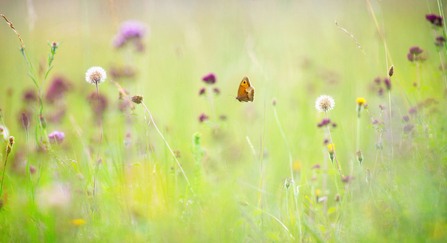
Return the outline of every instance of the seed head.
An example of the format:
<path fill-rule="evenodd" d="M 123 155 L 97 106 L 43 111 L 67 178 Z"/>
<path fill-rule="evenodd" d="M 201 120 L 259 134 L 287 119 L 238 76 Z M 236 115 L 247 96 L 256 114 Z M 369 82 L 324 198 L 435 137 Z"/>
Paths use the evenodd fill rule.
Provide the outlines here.
<path fill-rule="evenodd" d="M 321 95 L 323 96 L 318 97 L 315 104 L 315 108 L 320 112 L 326 112 L 334 108 L 335 104 L 335 103 L 334 99 L 330 96 L 326 95 Z"/>
<path fill-rule="evenodd" d="M 392 77 L 394 73 L 394 67 L 392 64 L 389 70 L 389 74 L 388 72 L 390 78 L 391 77 Z"/>
<path fill-rule="evenodd" d="M 97 66 L 95 66 L 88 69 L 85 76 L 87 82 L 92 84 L 94 85 L 98 85 L 103 82 L 104 82 L 107 77 L 106 71 L 102 68 Z"/>
<path fill-rule="evenodd" d="M 137 104 L 141 104 L 143 101 L 143 96 L 141 95 L 135 95 L 131 97 L 132 102 L 133 102 Z"/>

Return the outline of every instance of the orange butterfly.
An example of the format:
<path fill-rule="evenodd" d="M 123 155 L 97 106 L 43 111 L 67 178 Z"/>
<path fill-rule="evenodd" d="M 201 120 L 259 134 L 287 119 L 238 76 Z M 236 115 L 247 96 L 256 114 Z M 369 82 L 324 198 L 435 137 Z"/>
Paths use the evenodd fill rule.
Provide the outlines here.
<path fill-rule="evenodd" d="M 236 99 L 241 102 L 246 102 L 250 101 L 253 102 L 254 98 L 254 87 L 251 86 L 250 82 L 248 77 L 244 77 L 240 84 L 237 95 Z"/>

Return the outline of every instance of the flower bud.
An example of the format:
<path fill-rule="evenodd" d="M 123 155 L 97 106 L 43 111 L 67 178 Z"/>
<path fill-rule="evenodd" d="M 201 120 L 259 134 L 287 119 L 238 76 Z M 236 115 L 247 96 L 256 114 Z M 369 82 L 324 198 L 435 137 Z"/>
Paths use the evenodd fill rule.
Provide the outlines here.
<path fill-rule="evenodd" d="M 360 149 L 356 152 L 356 156 L 358 163 L 359 161 L 360 166 L 362 164 L 363 158 L 361 150 Z"/>
<path fill-rule="evenodd" d="M 143 101 L 143 96 L 141 95 L 135 95 L 131 97 L 132 102 L 133 102 L 137 104 L 141 104 Z"/>

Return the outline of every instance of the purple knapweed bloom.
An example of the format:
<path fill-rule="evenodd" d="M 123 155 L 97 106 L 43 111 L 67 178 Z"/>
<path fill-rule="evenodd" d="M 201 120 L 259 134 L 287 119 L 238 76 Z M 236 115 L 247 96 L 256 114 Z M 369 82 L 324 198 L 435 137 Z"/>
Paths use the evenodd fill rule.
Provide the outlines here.
<path fill-rule="evenodd" d="M 386 108 L 386 106 L 380 105 L 379 104 L 379 108 L 382 110 L 385 110 Z"/>
<path fill-rule="evenodd" d="M 439 47 L 445 46 L 444 45 L 444 44 L 446 41 L 445 37 L 441 36 L 438 36 L 436 39 L 435 45 Z"/>
<path fill-rule="evenodd" d="M 413 115 L 417 113 L 417 107 L 413 107 L 411 108 L 410 108 L 408 112 L 410 112 L 408 113 Z"/>
<path fill-rule="evenodd" d="M 411 54 L 418 55 L 422 53 L 424 51 L 417 46 L 414 46 L 410 48 L 409 51 Z"/>
<path fill-rule="evenodd" d="M 412 62 L 415 61 L 422 61 L 426 59 L 420 56 L 419 56 L 423 51 L 422 49 L 417 46 L 414 46 L 409 49 L 409 53 L 407 55 L 408 60 Z"/>
<path fill-rule="evenodd" d="M 378 124 L 379 122 L 377 119 L 373 121 L 372 124 Z"/>
<path fill-rule="evenodd" d="M 65 134 L 62 132 L 56 131 L 53 132 L 48 135 L 48 136 L 50 143 L 54 143 L 61 144 L 65 137 Z"/>
<path fill-rule="evenodd" d="M 201 123 L 208 119 L 209 119 L 209 117 L 203 113 L 199 116 L 199 122 Z"/>
<path fill-rule="evenodd" d="M 118 29 L 118 33 L 113 37 L 112 41 L 113 47 L 118 48 L 124 46 L 128 41 L 133 41 L 134 47 L 139 51 L 143 51 L 144 47 L 141 40 L 149 31 L 149 27 L 141 21 L 135 20 L 128 20 L 121 23 Z"/>
<path fill-rule="evenodd" d="M 405 125 L 403 129 L 405 133 L 408 133 L 412 131 L 414 127 L 414 125 L 412 124 L 408 124 L 406 125 Z"/>
<path fill-rule="evenodd" d="M 203 81 L 208 84 L 214 84 L 216 81 L 216 76 L 212 73 L 211 73 L 207 75 L 202 78 Z"/>
<path fill-rule="evenodd" d="M 440 27 L 442 27 L 443 23 L 443 18 L 440 16 L 433 14 L 428 14 L 427 16 L 426 14 L 426 19 L 430 22 L 435 26 Z"/>
<path fill-rule="evenodd" d="M 330 119 L 323 119 L 321 123 L 323 126 L 329 124 L 330 124 L 331 120 L 330 122 Z"/>
<path fill-rule="evenodd" d="M 206 90 L 205 88 L 201 88 L 199 91 L 199 96 L 201 96 L 201 95 L 205 94 Z"/>
<path fill-rule="evenodd" d="M 333 128 L 336 128 L 337 126 L 336 122 L 335 124 L 334 122 L 332 125 Z"/>
<path fill-rule="evenodd" d="M 374 79 L 374 82 L 378 85 L 380 85 L 381 81 L 380 77 L 378 77 Z"/>
<path fill-rule="evenodd" d="M 57 78 L 54 78 L 47 91 L 46 95 L 46 99 L 49 103 L 53 103 L 55 101 L 63 97 L 65 93 L 66 92 L 70 90 L 70 85 L 64 78 L 60 77 L 55 77 Z"/>
<path fill-rule="evenodd" d="M 391 89 L 391 83 L 389 78 L 386 78 L 384 81 L 384 82 L 388 91 L 389 90 Z"/>
<path fill-rule="evenodd" d="M 213 91 L 216 95 L 219 95 L 220 94 L 220 90 L 218 88 L 214 88 Z"/>
<path fill-rule="evenodd" d="M 405 115 L 405 117 L 404 115 L 402 119 L 406 122 L 408 122 L 410 120 L 409 116 Z"/>

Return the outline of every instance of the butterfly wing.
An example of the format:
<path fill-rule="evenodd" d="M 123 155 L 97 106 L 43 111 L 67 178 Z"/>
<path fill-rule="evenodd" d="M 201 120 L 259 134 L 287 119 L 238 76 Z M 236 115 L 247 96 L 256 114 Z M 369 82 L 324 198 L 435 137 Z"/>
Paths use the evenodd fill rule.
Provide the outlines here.
<path fill-rule="evenodd" d="M 240 84 L 237 95 L 236 99 L 240 101 L 240 102 L 245 101 L 243 102 L 253 101 L 254 97 L 254 89 L 251 85 L 248 77 L 244 77 Z"/>

